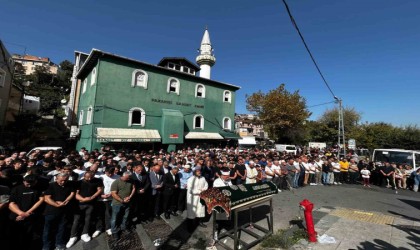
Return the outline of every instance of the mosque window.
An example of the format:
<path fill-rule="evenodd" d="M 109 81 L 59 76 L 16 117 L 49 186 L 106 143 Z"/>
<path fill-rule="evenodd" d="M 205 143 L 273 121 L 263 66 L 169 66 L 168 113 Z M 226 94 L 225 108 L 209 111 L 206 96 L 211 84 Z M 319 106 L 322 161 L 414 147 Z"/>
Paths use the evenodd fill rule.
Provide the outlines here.
<path fill-rule="evenodd" d="M 96 68 L 93 68 L 91 76 L 91 86 L 95 84 L 96 82 Z"/>
<path fill-rule="evenodd" d="M 79 126 L 83 125 L 83 120 L 84 112 L 82 109 L 79 113 L 79 119 L 78 124 Z"/>
<path fill-rule="evenodd" d="M 141 87 L 145 89 L 147 89 L 148 79 L 148 75 L 145 71 L 138 69 L 136 70 L 134 70 L 132 74 L 132 82 L 131 86 L 134 87 Z"/>
<path fill-rule="evenodd" d="M 194 118 L 193 123 L 194 121 L 193 128 L 196 129 L 204 129 L 204 117 L 201 115 L 195 115 Z"/>
<path fill-rule="evenodd" d="M 205 98 L 205 86 L 201 84 L 197 84 L 196 87 L 196 92 L 195 96 L 198 98 Z"/>
<path fill-rule="evenodd" d="M 0 67 L 0 86 L 3 87 L 4 87 L 6 75 L 6 72 L 2 69 Z"/>
<path fill-rule="evenodd" d="M 167 88 L 167 92 L 170 93 L 177 93 L 175 94 L 179 95 L 180 84 L 178 80 L 175 78 L 169 78 L 168 81 Z"/>
<path fill-rule="evenodd" d="M 93 109 L 91 106 L 87 109 L 86 122 L 86 124 L 90 124 L 92 123 Z"/>
<path fill-rule="evenodd" d="M 140 108 L 136 107 L 129 110 L 129 117 L 128 126 L 132 126 L 136 125 L 139 126 L 143 126 L 145 125 L 145 121 L 146 115 L 144 110 Z"/>
<path fill-rule="evenodd" d="M 231 130 L 231 119 L 228 117 L 224 117 L 223 120 L 223 129 L 227 130 Z"/>
<path fill-rule="evenodd" d="M 87 92 L 86 91 L 87 85 L 87 78 L 83 81 L 82 92 L 83 93 Z"/>
<path fill-rule="evenodd" d="M 223 102 L 226 102 L 231 103 L 231 92 L 227 90 L 225 90 L 223 94 Z"/>

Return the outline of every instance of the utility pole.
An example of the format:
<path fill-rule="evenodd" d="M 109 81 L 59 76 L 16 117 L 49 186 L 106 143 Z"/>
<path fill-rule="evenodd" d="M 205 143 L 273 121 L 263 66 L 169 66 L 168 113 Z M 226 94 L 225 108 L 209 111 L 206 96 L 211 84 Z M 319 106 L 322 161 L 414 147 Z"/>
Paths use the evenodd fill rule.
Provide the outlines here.
<path fill-rule="evenodd" d="M 344 114 L 342 104 L 342 99 L 337 98 L 339 97 L 334 96 L 334 98 L 339 105 L 338 114 L 339 112 L 339 119 L 338 124 L 339 122 L 338 129 L 338 145 L 340 148 L 341 150 L 341 146 L 339 145 L 343 144 L 343 152 L 345 157 L 346 155 L 346 147 L 345 142 L 344 123 Z"/>

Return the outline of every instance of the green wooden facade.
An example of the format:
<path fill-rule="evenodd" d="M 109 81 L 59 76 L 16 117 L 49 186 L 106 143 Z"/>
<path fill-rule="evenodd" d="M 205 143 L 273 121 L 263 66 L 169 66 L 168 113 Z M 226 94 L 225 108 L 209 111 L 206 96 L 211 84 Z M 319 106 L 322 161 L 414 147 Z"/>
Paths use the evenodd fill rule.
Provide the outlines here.
<path fill-rule="evenodd" d="M 175 145 L 185 143 L 185 136 L 191 132 L 224 133 L 230 129 L 234 130 L 235 92 L 240 87 L 199 77 L 190 74 L 118 56 L 97 50 L 93 50 L 79 71 L 77 76 L 81 81 L 79 100 L 77 111 L 77 120 L 80 132 L 77 144 L 77 149 L 84 147 L 89 150 L 100 148 L 102 144 L 113 140 L 99 137 L 97 128 L 133 129 L 144 130 L 158 130 L 161 140 L 137 140 L 136 143 L 142 143 L 158 142 L 170 149 L 175 149 Z M 130 111 L 134 108 L 140 108 L 145 115 L 143 125 L 130 125 Z M 133 85 L 133 72 L 140 70 L 147 75 L 147 87 Z M 178 81 L 178 93 L 168 92 L 168 83 L 171 79 Z M 198 115 L 202 115 L 204 122 L 204 128 L 194 128 L 194 117 Z M 196 96 L 197 84 L 204 85 L 204 98 Z M 225 96 L 227 90 L 230 94 L 230 101 L 226 101 Z M 226 118 L 230 118 L 230 125 L 224 124 Z"/>

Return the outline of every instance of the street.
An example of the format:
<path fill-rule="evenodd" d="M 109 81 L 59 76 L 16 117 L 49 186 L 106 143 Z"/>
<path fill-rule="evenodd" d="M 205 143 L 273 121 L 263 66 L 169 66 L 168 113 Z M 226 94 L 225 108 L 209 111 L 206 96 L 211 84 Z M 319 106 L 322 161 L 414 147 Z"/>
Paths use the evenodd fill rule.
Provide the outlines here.
<path fill-rule="evenodd" d="M 314 217 L 315 229 L 320 235 L 327 230 L 339 226 L 340 234 L 334 235 L 328 235 L 335 237 L 336 241 L 341 242 L 340 235 L 355 235 L 366 234 L 357 229 L 381 233 L 384 229 L 391 232 L 391 225 L 375 223 L 367 223 L 360 226 L 347 226 L 337 217 L 332 215 L 334 211 L 355 211 L 359 213 L 379 214 L 383 217 L 390 218 L 396 223 L 402 221 L 409 222 L 411 226 L 405 229 L 407 233 L 405 247 L 399 248 L 393 245 L 381 236 L 376 237 L 376 234 L 367 234 L 363 236 L 363 241 L 347 247 L 338 243 L 331 246 L 323 245 L 318 243 L 295 247 L 295 249 L 419 249 L 420 239 L 419 231 L 420 225 L 420 193 L 399 189 L 397 194 L 391 189 L 377 187 L 365 188 L 361 185 L 348 185 L 344 184 L 336 186 L 309 186 L 291 191 L 284 191 L 273 196 L 274 233 L 281 229 L 286 229 L 290 227 L 290 222 L 299 218 L 303 218 L 303 212 L 299 207 L 299 202 L 306 198 L 314 204 Z M 144 226 L 138 225 L 136 230 L 143 245 L 143 249 L 205 249 L 212 238 L 212 219 L 207 224 L 207 228 L 198 227 L 192 235 L 188 234 L 185 228 L 185 221 L 186 213 L 181 216 L 173 217 L 169 220 L 160 220 Z M 120 249 L 123 245 L 111 246 L 107 245 L 104 234 L 88 243 L 79 242 L 72 248 L 77 249 Z M 267 223 L 265 213 L 269 210 L 265 204 L 260 207 L 254 208 L 253 213 L 254 223 L 263 225 Z M 163 243 L 157 248 L 152 243 L 157 239 L 150 236 L 146 231 L 151 228 L 163 228 L 159 231 Z M 328 228 L 322 228 L 323 220 L 330 218 L 335 217 L 334 223 L 342 224 L 326 224 Z M 249 217 L 247 211 L 240 213 L 239 223 L 246 222 Z M 398 233 L 398 237 L 405 237 L 403 233 Z M 167 230 L 167 224 L 171 227 L 172 231 Z M 138 246 L 129 249 L 142 249 Z M 251 249 L 260 249 L 258 245 Z M 216 249 L 224 249 L 217 245 Z M 394 226 L 392 230 L 396 230 L 397 226 Z M 349 219 L 349 223 L 355 223 Z"/>

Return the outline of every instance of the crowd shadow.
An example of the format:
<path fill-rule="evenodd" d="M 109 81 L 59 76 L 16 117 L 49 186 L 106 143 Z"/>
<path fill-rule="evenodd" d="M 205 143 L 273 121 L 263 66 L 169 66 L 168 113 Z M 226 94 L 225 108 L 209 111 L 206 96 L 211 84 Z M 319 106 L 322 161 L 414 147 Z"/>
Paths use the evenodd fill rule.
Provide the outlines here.
<path fill-rule="evenodd" d="M 176 228 L 172 230 L 172 232 L 168 235 L 166 239 L 157 249 L 166 250 L 177 250 L 183 248 L 190 238 L 195 230 L 197 229 L 198 225 L 191 226 L 190 223 L 189 219 L 184 219 Z"/>
<path fill-rule="evenodd" d="M 414 221 L 420 222 L 420 219 L 406 215 L 399 213 L 394 211 L 388 210 L 388 213 L 402 217 L 405 219 L 411 220 Z"/>
<path fill-rule="evenodd" d="M 419 209 L 420 207 L 420 201 L 413 200 L 403 199 L 397 199 L 415 208 Z"/>
<path fill-rule="evenodd" d="M 353 249 L 364 250 L 392 250 L 396 249 L 401 250 L 410 250 L 410 248 L 401 247 L 397 247 L 383 240 L 378 239 L 374 239 L 371 243 L 371 241 L 367 241 L 359 243 L 361 245 L 356 248 Z"/>
<path fill-rule="evenodd" d="M 406 237 L 407 243 L 415 249 L 420 249 L 420 228 L 419 226 L 401 225 L 389 225 L 392 226 L 392 227 L 405 232 L 408 236 Z"/>

